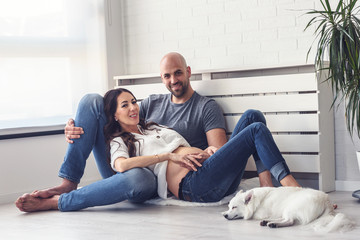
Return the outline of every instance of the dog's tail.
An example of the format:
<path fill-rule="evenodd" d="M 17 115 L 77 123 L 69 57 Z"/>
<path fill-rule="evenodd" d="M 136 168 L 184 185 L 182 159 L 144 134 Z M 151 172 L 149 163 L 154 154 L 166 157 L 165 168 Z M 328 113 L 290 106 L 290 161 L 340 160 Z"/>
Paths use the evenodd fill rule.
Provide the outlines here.
<path fill-rule="evenodd" d="M 333 232 L 337 231 L 342 232 L 350 231 L 355 225 L 355 223 L 348 218 L 342 213 L 338 213 L 330 212 L 332 213 L 324 214 L 319 218 L 312 223 L 311 226 L 313 228 L 317 231 L 320 232 Z"/>

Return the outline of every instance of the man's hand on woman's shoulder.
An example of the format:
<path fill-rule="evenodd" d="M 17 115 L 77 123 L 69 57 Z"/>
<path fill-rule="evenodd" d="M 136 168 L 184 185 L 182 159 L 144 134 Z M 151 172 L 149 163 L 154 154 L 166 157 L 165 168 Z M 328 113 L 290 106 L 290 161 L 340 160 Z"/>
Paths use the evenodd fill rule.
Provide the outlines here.
<path fill-rule="evenodd" d="M 75 124 L 73 119 L 69 119 L 64 129 L 65 137 L 66 141 L 69 143 L 73 143 L 73 140 L 71 139 L 77 139 L 81 137 L 81 136 L 84 132 L 82 128 L 80 127 L 75 127 Z"/>

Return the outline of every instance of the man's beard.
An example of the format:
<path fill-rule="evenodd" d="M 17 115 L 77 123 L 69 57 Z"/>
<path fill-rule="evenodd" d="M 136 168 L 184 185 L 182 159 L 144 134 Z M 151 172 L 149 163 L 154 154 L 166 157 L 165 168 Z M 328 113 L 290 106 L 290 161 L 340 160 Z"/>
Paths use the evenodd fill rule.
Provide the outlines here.
<path fill-rule="evenodd" d="M 171 88 L 171 87 L 172 86 L 168 87 L 168 89 L 172 94 L 173 95 L 178 98 L 182 97 L 185 93 L 188 87 L 186 86 L 188 85 L 182 85 L 184 84 L 180 83 L 181 84 L 181 88 L 180 89 L 176 91 Z"/>

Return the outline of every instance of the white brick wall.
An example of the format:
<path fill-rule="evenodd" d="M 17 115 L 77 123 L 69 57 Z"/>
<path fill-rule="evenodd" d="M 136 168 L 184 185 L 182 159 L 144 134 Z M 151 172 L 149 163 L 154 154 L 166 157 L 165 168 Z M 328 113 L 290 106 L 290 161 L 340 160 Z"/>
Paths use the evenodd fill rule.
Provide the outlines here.
<path fill-rule="evenodd" d="M 303 14 L 308 10 L 320 6 L 320 1 L 316 0 L 124 0 L 124 15 L 125 63 L 126 69 L 125 74 L 157 73 L 159 69 L 159 61 L 164 54 L 170 51 L 176 51 L 182 53 L 193 70 L 241 67 L 249 67 L 280 66 L 306 63 L 306 54 L 314 39 L 312 30 L 306 32 L 302 31 L 311 17 Z M 360 175 L 356 165 L 354 147 L 344 127 L 343 113 L 338 112 L 335 118 L 337 126 L 336 131 L 336 152 L 337 180 L 360 180 Z M 313 62 L 314 52 L 309 56 L 309 62 Z"/>
<path fill-rule="evenodd" d="M 125 41 L 127 74 L 136 74 L 154 72 L 158 72 L 158 62 L 162 55 L 170 51 L 177 51 L 183 54 L 193 69 L 226 68 L 245 66 L 257 67 L 269 65 L 273 66 L 293 64 L 301 64 L 306 62 L 306 54 L 313 38 L 311 31 L 304 34 L 303 30 L 309 17 L 303 15 L 305 9 L 314 8 L 316 0 L 197 0 L 124 0 Z"/>

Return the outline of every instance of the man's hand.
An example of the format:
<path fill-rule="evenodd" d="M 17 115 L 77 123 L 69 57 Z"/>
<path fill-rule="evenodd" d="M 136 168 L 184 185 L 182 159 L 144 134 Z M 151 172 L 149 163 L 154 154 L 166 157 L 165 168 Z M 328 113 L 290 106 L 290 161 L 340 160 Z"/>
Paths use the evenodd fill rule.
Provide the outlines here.
<path fill-rule="evenodd" d="M 75 127 L 74 121 L 73 119 L 69 119 L 64 129 L 65 137 L 65 138 L 68 143 L 73 143 L 73 140 L 71 139 L 76 139 L 80 138 L 81 134 L 85 133 L 81 127 Z"/>
<path fill-rule="evenodd" d="M 211 156 L 212 155 L 218 150 L 218 148 L 214 146 L 210 146 L 204 150 L 205 152 Z"/>

